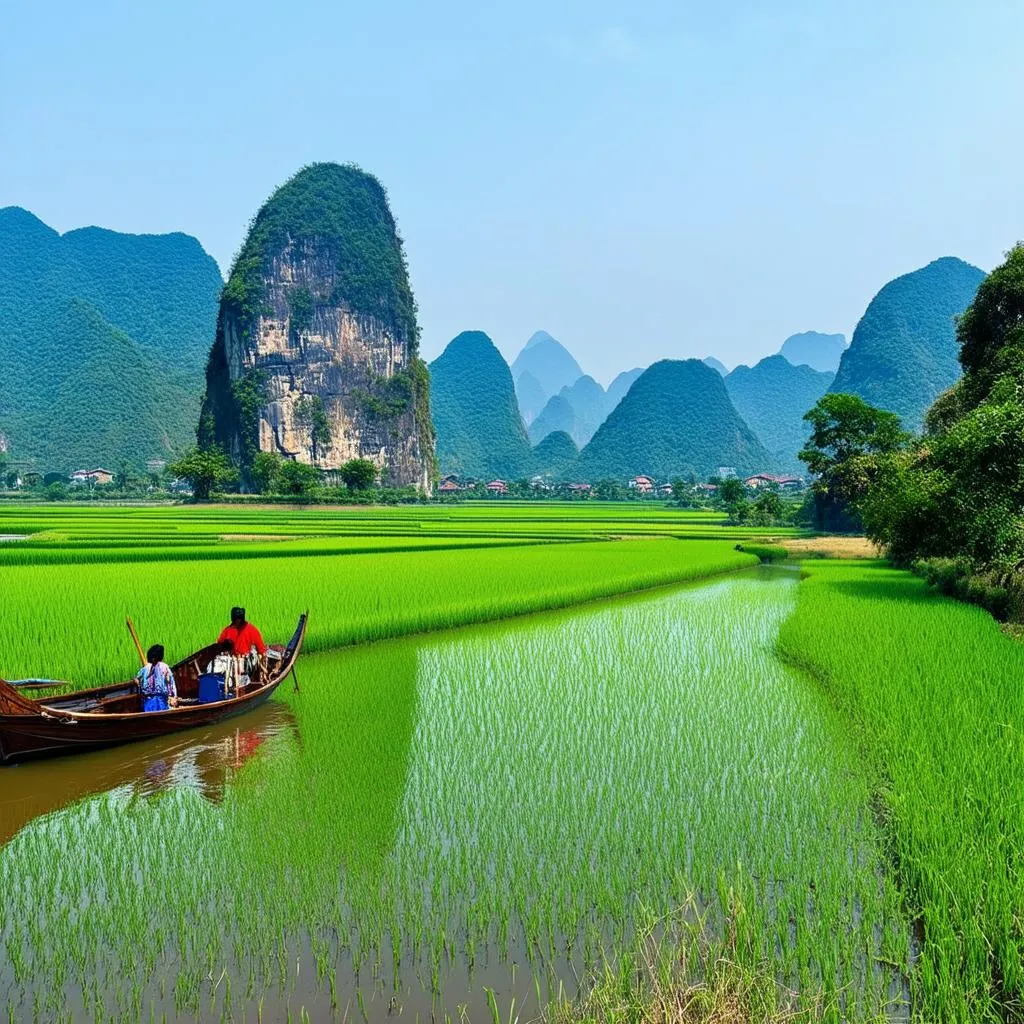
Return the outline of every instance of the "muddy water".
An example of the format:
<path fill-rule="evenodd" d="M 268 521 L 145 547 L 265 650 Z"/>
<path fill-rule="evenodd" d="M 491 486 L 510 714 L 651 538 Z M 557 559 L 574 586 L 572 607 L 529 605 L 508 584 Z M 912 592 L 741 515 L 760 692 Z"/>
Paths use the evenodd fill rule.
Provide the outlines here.
<path fill-rule="evenodd" d="M 777 662 L 772 640 L 795 598 L 796 577 L 785 570 L 758 570 L 694 586 L 491 626 L 368 646 L 303 660 L 303 691 L 246 718 L 194 736 L 0 772 L 0 950 L 0 1008 L 20 1020 L 45 995 L 83 1017 L 105 1012 L 169 1019 L 262 1019 L 408 1016 L 489 1019 L 488 988 L 502 1011 L 531 1016 L 541 999 L 575 992 L 577 979 L 605 950 L 630 948 L 642 920 L 667 920 L 684 905 L 705 914 L 709 939 L 726 934 L 728 907 L 737 895 L 748 902 L 754 958 L 767 958 L 785 983 L 842 986 L 855 1008 L 876 1009 L 892 992 L 866 961 L 864 950 L 898 947 L 900 925 L 881 867 L 855 752 L 815 687 Z"/>

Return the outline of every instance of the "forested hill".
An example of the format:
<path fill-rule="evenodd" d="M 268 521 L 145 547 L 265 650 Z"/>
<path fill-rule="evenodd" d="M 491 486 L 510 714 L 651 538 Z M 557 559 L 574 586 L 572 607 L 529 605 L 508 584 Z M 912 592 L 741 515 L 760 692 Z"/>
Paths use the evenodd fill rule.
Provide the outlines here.
<path fill-rule="evenodd" d="M 532 452 L 518 407 L 510 370 L 490 338 L 480 330 L 460 333 L 430 366 L 432 407 L 436 434 L 436 452 L 440 472 L 480 478 L 519 478 L 529 473 L 532 467 Z"/>
<path fill-rule="evenodd" d="M 206 354 L 214 330 L 222 281 L 216 264 L 195 239 L 183 234 L 136 236 L 90 227 L 60 235 L 23 208 L 0 208 L 0 431 L 9 438 L 12 457 L 41 471 L 65 471 L 100 464 L 115 470 L 124 462 L 140 468 L 150 458 L 166 457 L 194 439 Z"/>
<path fill-rule="evenodd" d="M 770 456 L 733 406 L 721 375 L 698 359 L 666 360 L 655 363 L 640 376 L 581 453 L 573 472 L 583 480 L 622 479 L 642 473 L 665 479 L 690 474 L 706 477 L 722 465 L 734 467 L 740 474 L 765 469 L 771 462 Z"/>
<path fill-rule="evenodd" d="M 958 258 L 944 257 L 886 284 L 872 300 L 856 328 L 849 348 L 844 352 L 831 391 L 854 393 L 876 407 L 899 414 L 907 428 L 919 430 L 925 412 L 936 398 L 961 376 L 955 332 L 955 318 L 969 307 L 986 273 Z"/>
<path fill-rule="evenodd" d="M 830 373 L 834 375 L 838 368 L 841 357 L 847 346 L 844 334 L 825 334 L 814 331 L 808 331 L 790 336 L 782 345 L 779 354 L 787 359 L 792 365 L 807 365 L 817 371 Z"/>
<path fill-rule="evenodd" d="M 774 458 L 774 468 L 791 472 L 802 472 L 805 468 L 796 457 L 810 431 L 802 418 L 826 392 L 834 377 L 833 373 L 816 371 L 806 364 L 794 365 L 780 354 L 764 358 L 753 367 L 737 366 L 725 379 L 727 390 L 737 410 Z"/>

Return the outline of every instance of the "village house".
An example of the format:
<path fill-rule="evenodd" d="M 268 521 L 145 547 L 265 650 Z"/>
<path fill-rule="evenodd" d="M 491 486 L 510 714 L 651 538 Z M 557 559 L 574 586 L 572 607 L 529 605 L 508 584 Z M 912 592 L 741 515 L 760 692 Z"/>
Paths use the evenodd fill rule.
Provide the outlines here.
<path fill-rule="evenodd" d="M 499 496 L 507 495 L 508 491 L 508 486 L 506 482 L 502 480 L 493 480 L 486 485 L 486 488 L 489 493 Z"/>
<path fill-rule="evenodd" d="M 102 486 L 112 484 L 114 477 L 113 472 L 100 468 L 88 470 L 77 470 L 72 473 L 70 477 L 70 482 L 72 486 L 81 486 L 85 485 L 96 486 Z"/>
<path fill-rule="evenodd" d="M 438 485 L 438 494 L 450 494 L 459 492 L 461 488 L 457 482 L 451 478 L 446 478 Z"/>
<path fill-rule="evenodd" d="M 581 496 L 589 494 L 592 490 L 592 486 L 587 483 L 571 483 L 567 485 L 567 489 L 574 494 L 578 494 Z"/>
<path fill-rule="evenodd" d="M 745 486 L 754 490 L 766 487 L 775 487 L 781 490 L 794 490 L 803 487 L 803 481 L 800 477 L 760 473 L 747 478 L 743 481 Z"/>
<path fill-rule="evenodd" d="M 664 497 L 671 497 L 673 494 L 673 489 L 671 483 L 666 482 L 658 486 L 657 491 L 658 495 Z"/>
<path fill-rule="evenodd" d="M 645 494 L 653 493 L 655 486 L 654 480 L 648 476 L 644 475 L 637 475 L 628 482 L 628 488 L 637 491 L 638 493 Z"/>
<path fill-rule="evenodd" d="M 718 490 L 718 485 L 707 483 L 699 483 L 694 486 L 695 491 L 706 496 L 714 496 Z"/>

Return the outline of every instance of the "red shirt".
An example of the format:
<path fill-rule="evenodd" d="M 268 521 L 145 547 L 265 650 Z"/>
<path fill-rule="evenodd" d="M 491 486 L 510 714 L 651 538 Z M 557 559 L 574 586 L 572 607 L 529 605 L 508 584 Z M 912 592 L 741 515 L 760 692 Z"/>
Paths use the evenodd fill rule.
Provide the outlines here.
<path fill-rule="evenodd" d="M 233 646 L 233 653 L 238 656 L 247 655 L 254 646 L 260 655 L 266 654 L 267 648 L 258 629 L 248 621 L 239 631 L 234 625 L 230 625 L 223 630 L 219 638 L 219 643 L 230 642 Z"/>

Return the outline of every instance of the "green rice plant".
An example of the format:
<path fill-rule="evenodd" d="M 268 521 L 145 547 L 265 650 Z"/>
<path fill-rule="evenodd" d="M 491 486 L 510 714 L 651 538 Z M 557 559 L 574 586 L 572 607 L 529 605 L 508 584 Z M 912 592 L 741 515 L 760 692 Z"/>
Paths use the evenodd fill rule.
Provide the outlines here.
<path fill-rule="evenodd" d="M 795 612 L 781 627 L 780 649 L 789 660 L 805 668 L 849 721 L 871 779 L 876 817 L 884 832 L 887 866 L 898 883 L 906 915 L 916 923 L 916 968 L 911 976 L 916 1018 L 926 1021 L 986 1022 L 1019 1019 L 1024 989 L 1024 925 L 1021 913 L 1024 902 L 1024 760 L 1024 647 L 1005 638 L 989 614 L 931 593 L 921 579 L 878 563 L 814 563 L 808 563 Z"/>
<path fill-rule="evenodd" d="M 392 553 L 268 557 L 269 544 L 251 557 L 231 560 L 147 561 L 132 565 L 111 563 L 8 566 L 3 569 L 5 589 L 0 625 L 0 675 L 10 678 L 46 675 L 85 685 L 117 680 L 130 672 L 134 655 L 124 624 L 125 615 L 132 616 L 145 643 L 164 642 L 171 660 L 215 640 L 232 605 L 243 604 L 269 641 L 288 639 L 300 612 L 310 610 L 309 651 L 529 613 L 626 592 L 710 576 L 754 563 L 754 557 L 734 551 L 730 543 L 663 541 L 607 542 Z"/>
<path fill-rule="evenodd" d="M 909 928 L 884 865 L 879 827 L 869 812 L 870 786 L 842 716 L 817 689 L 774 657 L 775 637 L 797 598 L 795 574 L 757 568 L 702 585 L 475 628 L 357 646 L 304 659 L 302 692 L 281 694 L 294 721 L 265 740 L 257 754 L 237 767 L 231 752 L 245 743 L 245 719 L 228 745 L 224 782 L 209 779 L 194 743 L 149 753 L 137 748 L 140 777 L 38 818 L 1 848 L 0 998 L 22 1016 L 41 992 L 44 1014 L 65 998 L 88 1001 L 96 1015 L 160 1014 L 284 1018 L 294 1006 L 321 1020 L 336 1006 L 380 1020 L 398 998 L 408 1016 L 488 1019 L 488 987 L 503 1018 L 510 1006 L 524 1019 L 551 1001 L 578 995 L 575 979 L 628 956 L 656 921 L 673 921 L 665 949 L 699 942 L 706 957 L 689 960 L 703 972 L 719 951 L 742 972 L 770 979 L 777 1004 L 829 1021 L 868 1019 L 892 1006 L 892 987 L 910 967 Z M 664 541 L 523 548 L 515 557 L 537 555 L 529 574 L 504 583 L 522 588 L 542 572 L 608 575 L 626 562 L 591 563 L 610 549 L 663 566 L 682 548 L 690 568 L 726 556 L 752 562 L 723 545 Z M 27 788 L 53 766 L 29 764 L 10 775 Z M 464 555 L 494 561 L 512 553 L 503 549 Z M 76 760 L 76 771 L 88 773 L 91 755 Z"/>

